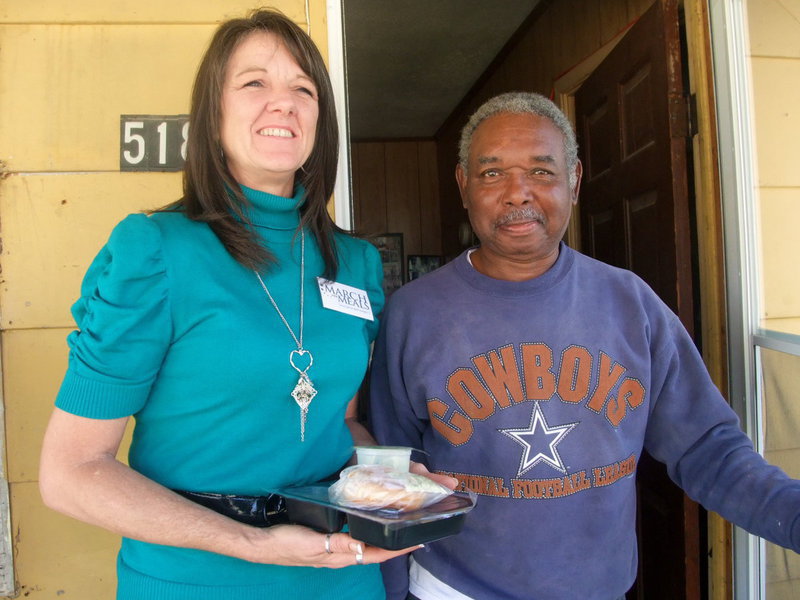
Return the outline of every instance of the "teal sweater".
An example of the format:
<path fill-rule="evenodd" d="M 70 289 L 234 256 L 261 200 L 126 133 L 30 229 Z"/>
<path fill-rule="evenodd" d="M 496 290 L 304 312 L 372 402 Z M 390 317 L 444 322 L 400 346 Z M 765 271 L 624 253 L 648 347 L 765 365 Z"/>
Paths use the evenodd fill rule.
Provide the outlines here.
<path fill-rule="evenodd" d="M 344 421 L 345 408 L 362 381 L 378 323 L 323 308 L 316 279 L 325 268 L 313 235 L 305 234 L 305 346 L 315 359 L 308 373 L 318 392 L 309 409 L 304 442 L 300 441 L 300 412 L 290 394 L 299 376 L 287 362 L 295 343 L 252 272 L 235 261 L 206 224 L 189 220 L 181 212 L 162 212 L 151 215 L 131 215 L 120 223 L 89 268 L 73 311 L 79 329 L 69 335 L 69 366 L 56 401 L 58 408 L 87 418 L 110 419 L 133 415 L 136 421 L 129 457 L 131 467 L 167 487 L 187 490 L 258 495 L 281 486 L 317 481 L 338 469 L 352 454 L 352 439 Z M 368 599 L 385 597 L 376 566 L 352 567 L 340 570 L 259 565 L 212 553 L 155 545 L 124 538 L 118 560 L 118 598 L 163 600 Z M 302 189 L 292 200 L 246 189 L 250 218 L 263 241 L 279 262 L 261 275 L 292 329 L 299 335 L 299 286 L 300 238 L 296 234 Z M 367 291 L 376 317 L 383 307 L 381 262 L 376 249 L 366 242 L 337 234 L 340 267 L 337 281 Z"/>

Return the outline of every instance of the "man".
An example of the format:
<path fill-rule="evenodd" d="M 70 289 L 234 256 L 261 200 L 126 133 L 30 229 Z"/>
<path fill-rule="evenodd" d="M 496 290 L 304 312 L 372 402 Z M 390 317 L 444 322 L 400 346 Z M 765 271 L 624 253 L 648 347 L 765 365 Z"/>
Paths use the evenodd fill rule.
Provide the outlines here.
<path fill-rule="evenodd" d="M 778 544 L 800 550 L 800 484 L 763 461 L 739 427 L 738 420 L 714 386 L 693 343 L 677 318 L 637 276 L 577 253 L 560 242 L 578 195 L 582 170 L 571 125 L 546 97 L 518 92 L 492 98 L 477 111 L 463 130 L 456 176 L 463 202 L 480 245 L 438 270 L 396 291 L 386 311 L 373 365 L 371 414 L 376 435 L 382 444 L 405 445 L 427 451 L 431 469 L 452 475 L 480 496 L 461 533 L 415 552 L 410 562 L 410 593 L 422 600 L 618 599 L 634 581 L 637 566 L 635 471 L 643 448 L 666 465 L 673 480 L 695 499 L 734 522 Z M 406 572 L 395 564 L 384 572 L 391 600 L 406 598 Z"/>

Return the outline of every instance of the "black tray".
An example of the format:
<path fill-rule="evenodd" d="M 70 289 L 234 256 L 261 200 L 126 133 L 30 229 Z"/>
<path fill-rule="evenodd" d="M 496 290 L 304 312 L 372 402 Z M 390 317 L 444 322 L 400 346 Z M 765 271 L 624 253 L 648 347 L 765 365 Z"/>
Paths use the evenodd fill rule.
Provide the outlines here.
<path fill-rule="evenodd" d="M 364 510 L 349 508 L 331 502 L 328 497 L 328 487 L 334 482 L 329 481 L 307 486 L 297 486 L 282 488 L 274 491 L 285 497 L 290 521 L 328 533 L 341 531 L 346 519 L 352 537 L 371 545 L 391 550 L 396 550 L 427 543 L 458 533 L 463 526 L 467 514 L 476 503 L 476 495 L 455 493 L 428 507 L 406 512 L 402 512 L 394 509 Z"/>

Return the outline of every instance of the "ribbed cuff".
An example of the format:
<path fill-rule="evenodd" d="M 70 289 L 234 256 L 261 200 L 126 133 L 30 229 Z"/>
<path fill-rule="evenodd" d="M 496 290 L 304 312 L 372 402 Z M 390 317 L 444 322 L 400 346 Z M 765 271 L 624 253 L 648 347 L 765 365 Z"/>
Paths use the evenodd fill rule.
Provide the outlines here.
<path fill-rule="evenodd" d="M 64 377 L 55 402 L 56 407 L 70 413 L 89 418 L 102 419 L 114 419 L 129 416 L 137 412 L 145 403 L 151 387 L 150 383 L 125 385 L 106 382 L 101 382 L 81 376 L 70 368 Z"/>

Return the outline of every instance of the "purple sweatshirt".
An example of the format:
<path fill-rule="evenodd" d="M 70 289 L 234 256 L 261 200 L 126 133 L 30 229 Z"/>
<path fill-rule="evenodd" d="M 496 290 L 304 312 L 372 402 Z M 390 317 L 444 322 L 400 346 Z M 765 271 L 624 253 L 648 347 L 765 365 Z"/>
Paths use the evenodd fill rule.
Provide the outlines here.
<path fill-rule="evenodd" d="M 586 257 L 562 244 L 557 262 L 544 275 L 525 282 L 501 281 L 482 275 L 471 266 L 465 253 L 444 267 L 401 288 L 390 299 L 375 350 L 371 387 L 371 412 L 374 431 L 381 444 L 410 446 L 427 451 L 429 468 L 457 476 L 462 487 L 479 493 L 477 507 L 468 515 L 463 532 L 413 553 L 416 561 L 436 578 L 475 600 L 586 599 L 606 600 L 623 595 L 634 581 L 637 566 L 635 473 L 643 448 L 666 465 L 671 478 L 695 500 L 755 534 L 796 551 L 800 550 L 800 484 L 763 460 L 739 426 L 738 419 L 713 384 L 693 342 L 677 318 L 638 276 Z M 406 572 L 397 563 L 384 570 L 390 600 L 404 598 Z"/>

